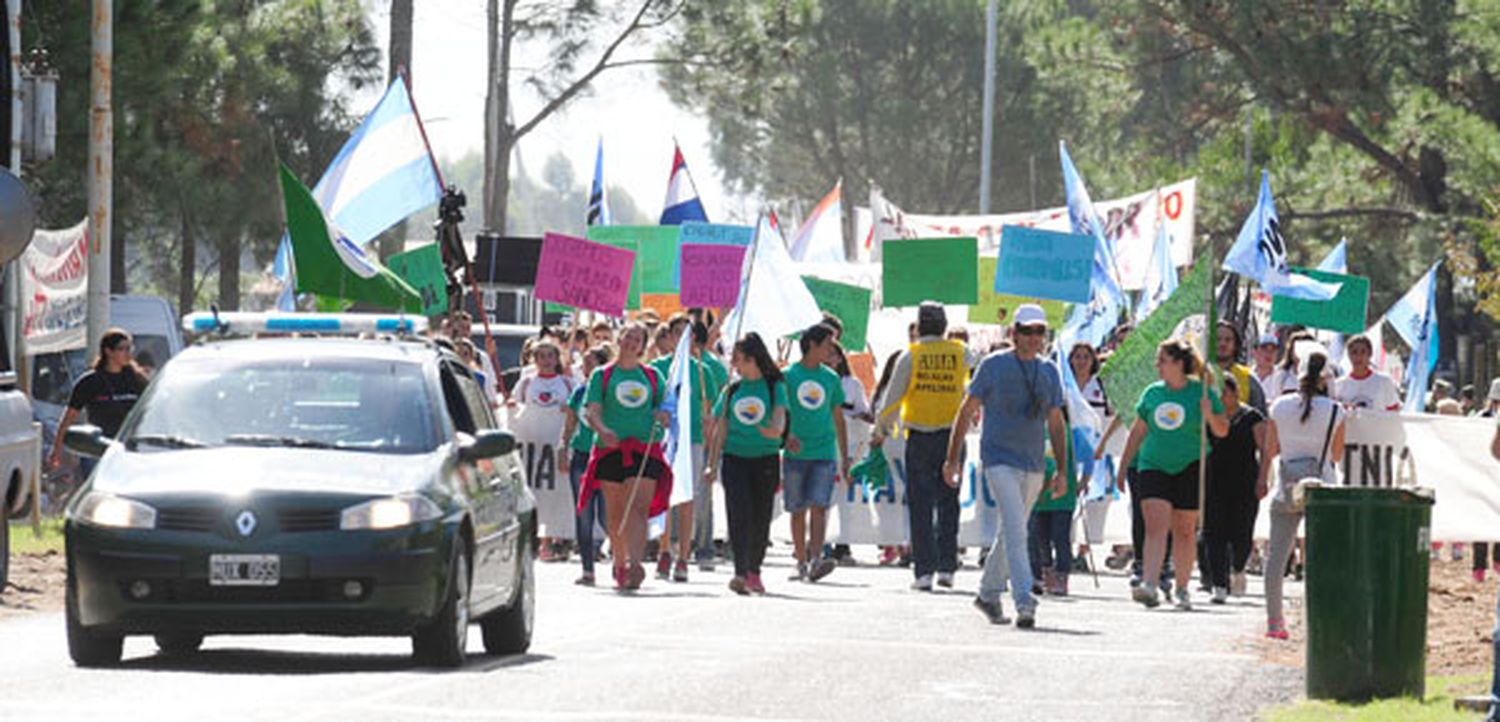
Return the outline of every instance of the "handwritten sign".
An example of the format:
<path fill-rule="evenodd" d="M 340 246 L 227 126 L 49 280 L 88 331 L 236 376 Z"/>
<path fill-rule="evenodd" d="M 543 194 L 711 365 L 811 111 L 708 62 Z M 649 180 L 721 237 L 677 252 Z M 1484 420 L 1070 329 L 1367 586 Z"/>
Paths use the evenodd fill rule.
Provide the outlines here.
<path fill-rule="evenodd" d="M 847 350 L 855 352 L 865 349 L 872 293 L 869 289 L 857 286 L 825 280 L 811 276 L 802 276 L 806 286 L 817 302 L 819 309 L 838 318 L 843 325 L 843 332 L 840 339 L 841 345 Z"/>
<path fill-rule="evenodd" d="M 1056 232 L 1016 226 L 1005 226 L 1002 231 L 1000 251 L 993 289 L 999 293 L 1077 303 L 1087 303 L 1089 299 L 1095 240 L 1092 236 Z"/>
<path fill-rule="evenodd" d="M 631 251 L 560 234 L 547 233 L 545 237 L 539 262 L 534 296 L 545 301 L 551 301 L 616 317 L 623 316 L 630 289 L 632 273 L 636 254 Z"/>
<path fill-rule="evenodd" d="M 680 225 L 679 241 L 680 245 L 695 244 L 705 244 L 747 247 L 752 243 L 754 236 L 754 228 L 750 226 L 716 224 L 698 221 L 689 221 Z M 681 277 L 680 264 L 674 264 L 673 279 L 680 289 Z"/>
<path fill-rule="evenodd" d="M 386 261 L 388 268 L 411 286 L 421 295 L 424 315 L 433 316 L 443 314 L 448 310 L 447 281 L 438 244 L 432 243 L 413 250 L 390 256 Z"/>
<path fill-rule="evenodd" d="M 977 268 L 978 254 L 976 237 L 906 240 L 888 240 L 883 243 L 882 302 L 883 307 L 917 306 L 928 300 L 957 305 L 969 305 L 978 301 Z"/>
<path fill-rule="evenodd" d="M 1062 302 L 993 292 L 993 280 L 996 274 L 997 258 L 992 256 L 980 256 L 978 264 L 979 299 L 977 303 L 969 306 L 968 322 L 972 324 L 993 324 L 1007 326 L 1013 322 L 1013 313 L 1018 306 L 1028 303 L 1038 303 L 1045 312 L 1050 328 L 1061 328 L 1065 319 L 1066 304 Z"/>
<path fill-rule="evenodd" d="M 688 307 L 725 308 L 734 306 L 737 301 L 741 282 L 741 272 L 746 248 L 742 245 L 682 244 L 680 256 L 681 282 L 681 302 Z"/>

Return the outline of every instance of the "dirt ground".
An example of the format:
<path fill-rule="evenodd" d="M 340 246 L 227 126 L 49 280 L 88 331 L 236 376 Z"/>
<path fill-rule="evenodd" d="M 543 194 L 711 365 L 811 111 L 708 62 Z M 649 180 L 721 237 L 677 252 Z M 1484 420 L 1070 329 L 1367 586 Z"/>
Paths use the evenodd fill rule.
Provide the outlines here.
<path fill-rule="evenodd" d="M 43 553 L 13 555 L 10 560 L 9 583 L 0 594 L 0 618 L 36 611 L 54 611 L 62 609 L 65 572 L 64 555 L 59 551 L 50 551 Z"/>
<path fill-rule="evenodd" d="M 1490 570 L 1484 582 L 1476 582 L 1472 576 L 1470 559 L 1451 561 L 1445 548 L 1444 560 L 1432 562 L 1429 581 L 1427 645 L 1427 675 L 1489 675 L 1492 670 L 1493 640 L 1498 575 Z M 1290 640 L 1280 642 L 1261 638 L 1254 645 L 1268 662 L 1299 667 L 1304 664 L 1306 633 L 1302 599 L 1288 599 L 1286 610 Z"/>

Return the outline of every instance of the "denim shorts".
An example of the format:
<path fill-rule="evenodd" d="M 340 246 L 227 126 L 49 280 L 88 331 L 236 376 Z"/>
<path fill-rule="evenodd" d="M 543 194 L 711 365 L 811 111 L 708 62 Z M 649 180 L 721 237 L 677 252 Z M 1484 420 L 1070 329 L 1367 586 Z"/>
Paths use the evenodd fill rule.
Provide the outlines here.
<path fill-rule="evenodd" d="M 784 508 L 789 513 L 795 513 L 811 507 L 828 508 L 831 504 L 837 470 L 836 462 L 830 460 L 805 460 L 784 458 L 782 478 Z"/>

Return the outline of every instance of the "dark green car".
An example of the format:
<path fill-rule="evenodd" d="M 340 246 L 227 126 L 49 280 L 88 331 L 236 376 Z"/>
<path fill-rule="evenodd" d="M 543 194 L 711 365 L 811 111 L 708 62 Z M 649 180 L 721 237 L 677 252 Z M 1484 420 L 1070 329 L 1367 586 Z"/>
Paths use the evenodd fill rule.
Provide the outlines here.
<path fill-rule="evenodd" d="M 89 426 L 69 429 L 67 445 L 101 459 L 68 508 L 65 530 L 67 560 L 66 617 L 69 652 L 77 665 L 116 664 L 126 635 L 152 635 L 164 653 L 192 653 L 210 634 L 410 635 L 417 660 L 439 667 L 463 664 L 470 621 L 480 624 L 485 650 L 496 655 L 526 651 L 533 627 L 536 510 L 512 436 L 496 427 L 494 416 L 471 372 L 451 353 L 425 341 L 286 338 L 211 342 L 185 350 L 160 371 L 113 441 Z"/>

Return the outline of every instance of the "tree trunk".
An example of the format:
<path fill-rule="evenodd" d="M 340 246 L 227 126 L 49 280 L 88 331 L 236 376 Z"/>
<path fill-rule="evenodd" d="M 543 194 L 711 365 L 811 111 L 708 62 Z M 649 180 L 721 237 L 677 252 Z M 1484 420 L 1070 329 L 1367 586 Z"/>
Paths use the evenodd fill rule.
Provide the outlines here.
<path fill-rule="evenodd" d="M 488 7 L 489 29 L 489 82 L 486 106 L 484 224 L 486 229 L 505 234 L 508 211 L 510 157 L 513 145 L 508 96 L 511 49 L 513 36 L 512 25 L 516 0 L 489 0 Z"/>
<path fill-rule="evenodd" d="M 413 0 L 392 0 L 390 23 L 390 45 L 388 69 L 388 82 L 394 81 L 404 70 L 409 86 L 412 82 Z M 378 253 L 382 260 L 403 251 L 408 232 L 404 219 L 378 238 Z"/>
<path fill-rule="evenodd" d="M 127 294 L 127 282 L 125 248 L 125 233 L 112 232 L 110 240 L 111 247 L 110 268 L 110 293 L 115 294 Z"/>
<path fill-rule="evenodd" d="M 218 287 L 219 309 L 227 311 L 239 309 L 240 297 L 240 260 L 241 246 L 237 239 L 221 243 L 219 250 L 219 272 Z"/>
<path fill-rule="evenodd" d="M 181 209 L 181 228 L 179 274 L 177 308 L 179 313 L 186 314 L 193 310 L 195 304 L 196 276 L 196 239 L 192 231 L 191 221 L 188 206 L 184 203 Z"/>

